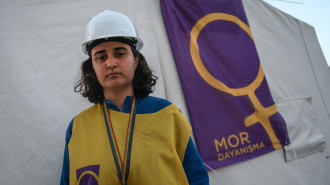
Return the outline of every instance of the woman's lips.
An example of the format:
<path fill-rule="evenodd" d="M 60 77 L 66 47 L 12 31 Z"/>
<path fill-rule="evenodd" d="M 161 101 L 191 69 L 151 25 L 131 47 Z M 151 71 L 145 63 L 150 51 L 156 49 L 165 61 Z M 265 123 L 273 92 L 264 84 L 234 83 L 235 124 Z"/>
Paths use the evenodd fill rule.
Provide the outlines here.
<path fill-rule="evenodd" d="M 114 77 L 119 75 L 121 73 L 114 72 L 109 74 L 108 75 L 107 73 L 106 78 L 110 77 Z"/>

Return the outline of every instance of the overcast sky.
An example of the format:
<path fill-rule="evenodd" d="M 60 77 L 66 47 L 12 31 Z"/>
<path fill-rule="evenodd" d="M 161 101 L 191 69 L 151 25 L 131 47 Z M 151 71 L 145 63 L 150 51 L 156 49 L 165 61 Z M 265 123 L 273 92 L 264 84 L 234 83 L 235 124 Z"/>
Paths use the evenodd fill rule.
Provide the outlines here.
<path fill-rule="evenodd" d="M 281 10 L 314 27 L 320 44 L 324 55 L 329 67 L 330 65 L 330 0 L 264 0 L 264 1 Z"/>

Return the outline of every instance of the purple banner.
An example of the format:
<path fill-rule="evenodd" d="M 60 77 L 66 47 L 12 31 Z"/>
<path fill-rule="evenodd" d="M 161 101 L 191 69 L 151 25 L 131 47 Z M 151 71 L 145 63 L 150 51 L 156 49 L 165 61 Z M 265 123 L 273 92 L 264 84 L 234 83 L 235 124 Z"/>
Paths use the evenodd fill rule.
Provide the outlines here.
<path fill-rule="evenodd" d="M 161 6 L 163 17 L 182 85 L 198 150 L 204 162 L 214 169 L 246 160 L 278 149 L 289 143 L 286 125 L 284 120 L 277 110 L 273 100 L 263 72 L 241 0 L 161 0 Z"/>

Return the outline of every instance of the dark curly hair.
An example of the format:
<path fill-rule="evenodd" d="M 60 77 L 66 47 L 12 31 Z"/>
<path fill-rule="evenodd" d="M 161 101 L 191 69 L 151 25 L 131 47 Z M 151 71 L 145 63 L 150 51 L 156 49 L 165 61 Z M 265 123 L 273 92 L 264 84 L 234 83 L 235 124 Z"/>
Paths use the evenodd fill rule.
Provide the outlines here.
<path fill-rule="evenodd" d="M 98 81 L 95 72 L 93 68 L 91 56 L 86 60 L 81 63 L 81 78 L 75 83 L 74 87 L 74 91 L 80 93 L 84 97 L 88 98 L 89 101 L 93 103 L 101 103 L 104 99 L 103 88 Z M 133 89 L 135 97 L 145 97 L 149 95 L 154 89 L 154 87 L 158 78 L 154 76 L 147 63 L 144 56 L 137 50 L 135 48 L 131 47 L 134 57 L 139 57 L 138 65 L 136 69 L 133 81 Z"/>

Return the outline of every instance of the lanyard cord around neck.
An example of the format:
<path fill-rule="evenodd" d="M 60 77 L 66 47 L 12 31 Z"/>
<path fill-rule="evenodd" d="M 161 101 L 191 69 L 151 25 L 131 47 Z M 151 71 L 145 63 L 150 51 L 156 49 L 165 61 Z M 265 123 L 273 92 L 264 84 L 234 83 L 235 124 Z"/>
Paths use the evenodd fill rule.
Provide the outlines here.
<path fill-rule="evenodd" d="M 132 143 L 134 127 L 136 112 L 136 99 L 134 95 L 133 97 L 128 124 L 126 136 L 125 150 L 123 158 L 121 157 L 117 142 L 112 124 L 110 117 L 109 110 L 107 106 L 105 101 L 103 102 L 104 104 L 104 114 L 105 122 L 111 147 L 118 174 L 118 176 L 120 180 L 123 185 L 127 185 L 127 180 L 129 172 L 130 162 Z"/>

